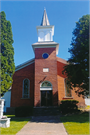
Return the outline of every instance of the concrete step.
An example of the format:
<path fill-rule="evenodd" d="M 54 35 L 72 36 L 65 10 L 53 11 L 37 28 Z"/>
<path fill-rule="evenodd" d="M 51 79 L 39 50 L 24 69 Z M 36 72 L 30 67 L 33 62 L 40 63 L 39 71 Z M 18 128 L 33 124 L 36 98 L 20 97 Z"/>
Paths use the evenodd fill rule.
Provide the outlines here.
<path fill-rule="evenodd" d="M 58 107 L 34 107 L 33 110 L 33 116 L 45 116 L 56 115 L 60 115 L 60 112 Z"/>

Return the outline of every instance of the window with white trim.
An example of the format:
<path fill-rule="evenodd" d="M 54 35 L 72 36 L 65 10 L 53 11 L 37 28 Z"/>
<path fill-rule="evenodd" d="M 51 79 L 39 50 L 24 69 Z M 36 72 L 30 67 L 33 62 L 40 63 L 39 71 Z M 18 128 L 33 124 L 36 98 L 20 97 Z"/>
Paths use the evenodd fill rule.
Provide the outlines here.
<path fill-rule="evenodd" d="M 44 81 L 41 85 L 41 87 L 52 87 L 52 84 L 50 82 L 46 81 Z"/>
<path fill-rule="evenodd" d="M 40 38 L 40 41 L 44 41 L 44 32 L 42 30 L 39 34 Z"/>
<path fill-rule="evenodd" d="M 46 91 L 53 90 L 52 85 L 49 81 L 45 81 L 41 83 L 40 86 L 40 90 L 42 91 Z"/>
<path fill-rule="evenodd" d="M 69 86 L 67 78 L 65 78 L 65 96 L 68 97 L 72 97 L 70 86 Z"/>
<path fill-rule="evenodd" d="M 50 41 L 50 32 L 48 30 L 46 36 L 46 41 Z"/>
<path fill-rule="evenodd" d="M 23 98 L 29 98 L 29 95 L 30 83 L 29 79 L 24 79 L 23 82 Z"/>

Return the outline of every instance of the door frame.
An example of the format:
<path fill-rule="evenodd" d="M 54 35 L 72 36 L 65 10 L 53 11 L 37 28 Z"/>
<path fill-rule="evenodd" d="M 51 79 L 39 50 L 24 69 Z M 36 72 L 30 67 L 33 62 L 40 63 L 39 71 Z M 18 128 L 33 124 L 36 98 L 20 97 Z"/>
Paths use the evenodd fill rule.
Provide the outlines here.
<path fill-rule="evenodd" d="M 43 81 L 40 85 L 40 107 L 41 105 L 41 91 L 52 91 L 52 106 L 53 104 L 53 90 L 52 83 L 46 80 L 47 81 Z M 51 84 L 51 86 L 47 87 L 42 87 L 42 84 L 45 82 L 47 82 Z"/>
<path fill-rule="evenodd" d="M 54 92 L 51 90 L 40 90 L 40 106 L 42 107 L 41 103 L 42 101 L 41 95 L 42 97 L 41 92 L 42 91 L 47 91 L 45 92 L 50 91 Z M 51 98 L 52 102 L 52 103 L 51 107 L 53 104 L 53 93 L 51 93 L 52 99 Z M 47 92 L 46 94 L 46 106 L 43 107 L 47 107 Z"/>

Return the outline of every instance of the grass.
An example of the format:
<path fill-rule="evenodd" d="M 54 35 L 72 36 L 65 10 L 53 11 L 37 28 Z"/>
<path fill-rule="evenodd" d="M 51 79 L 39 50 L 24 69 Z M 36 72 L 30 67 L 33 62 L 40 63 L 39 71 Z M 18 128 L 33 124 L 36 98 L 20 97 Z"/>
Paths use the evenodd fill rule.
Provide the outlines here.
<path fill-rule="evenodd" d="M 90 134 L 89 123 L 89 114 L 88 112 L 84 112 L 80 114 L 75 114 L 71 115 L 63 116 L 60 118 L 64 125 L 68 134 L 71 135 L 88 135 Z M 1 134 L 6 135 L 11 135 L 9 134 L 14 135 L 19 131 L 20 131 L 27 122 L 30 121 L 30 118 L 20 117 L 22 118 L 18 117 L 15 117 L 15 115 L 7 115 L 8 118 L 11 118 L 10 123 L 10 127 L 8 128 L 1 128 Z"/>
<path fill-rule="evenodd" d="M 87 105 L 85 109 L 89 109 L 90 111 L 90 106 L 88 104 L 88 107 Z"/>
<path fill-rule="evenodd" d="M 78 109 L 81 111 L 90 111 L 90 105 L 85 106 L 87 107 L 79 107 Z"/>
<path fill-rule="evenodd" d="M 10 134 L 15 135 L 19 130 L 20 132 L 20 128 L 21 130 L 25 124 L 30 120 L 30 118 L 20 117 L 22 118 L 18 117 L 15 117 L 15 115 L 5 115 L 9 118 L 11 118 L 10 123 L 10 127 L 6 128 L 1 128 L 1 134 L 5 135 L 3 134 L 10 135 Z"/>
<path fill-rule="evenodd" d="M 89 135 L 90 134 L 90 130 L 89 125 L 90 127 L 89 122 L 89 112 L 84 112 L 80 114 L 74 114 L 69 116 L 67 115 L 68 116 L 63 116 L 60 118 L 64 125 L 68 134 L 71 135 L 76 135 L 74 134 L 79 135 Z"/>

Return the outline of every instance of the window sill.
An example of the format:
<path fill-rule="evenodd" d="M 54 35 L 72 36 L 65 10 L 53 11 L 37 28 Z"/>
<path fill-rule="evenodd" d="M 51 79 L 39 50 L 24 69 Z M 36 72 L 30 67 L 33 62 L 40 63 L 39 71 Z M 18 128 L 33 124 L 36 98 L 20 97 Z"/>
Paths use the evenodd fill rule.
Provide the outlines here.
<path fill-rule="evenodd" d="M 63 99 L 73 99 L 75 97 L 63 97 Z"/>
<path fill-rule="evenodd" d="M 29 98 L 20 98 L 23 99 L 31 99 Z"/>

